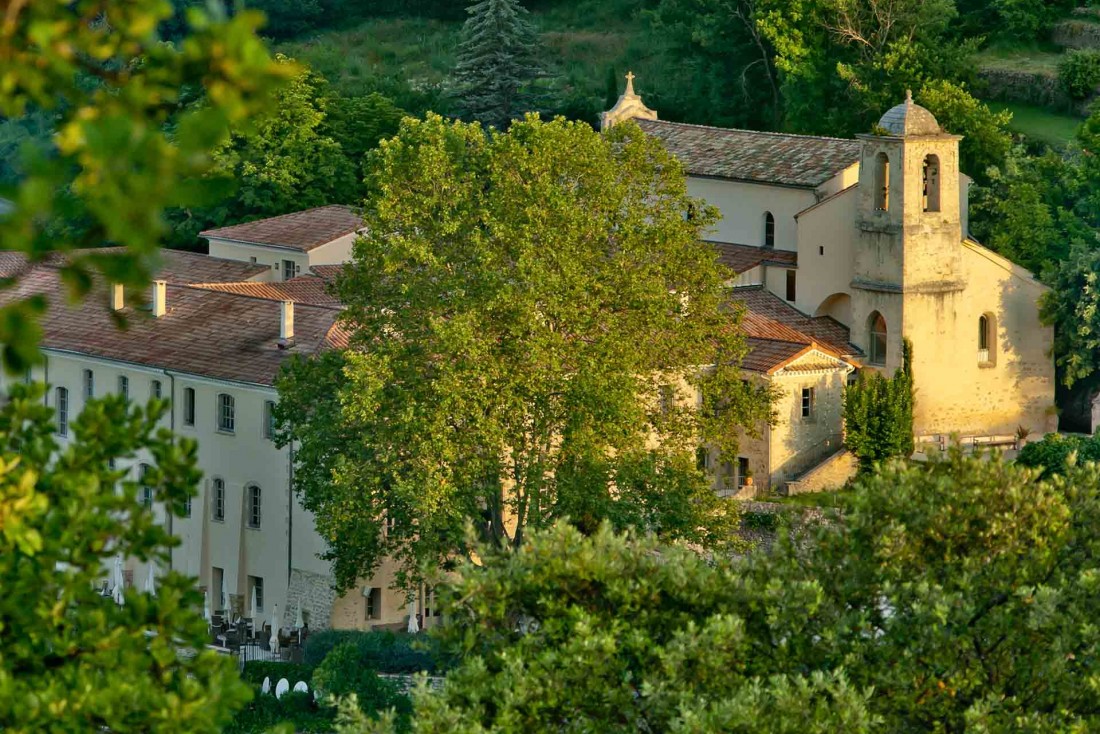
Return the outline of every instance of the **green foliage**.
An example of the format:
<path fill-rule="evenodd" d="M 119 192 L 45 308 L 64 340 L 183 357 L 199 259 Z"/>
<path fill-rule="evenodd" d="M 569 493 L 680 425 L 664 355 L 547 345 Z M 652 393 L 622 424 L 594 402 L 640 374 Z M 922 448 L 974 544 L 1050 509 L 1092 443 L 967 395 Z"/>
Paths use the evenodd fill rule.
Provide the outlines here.
<path fill-rule="evenodd" d="M 456 94 L 464 117 L 504 130 L 512 120 L 533 109 L 532 84 L 539 75 L 537 36 L 527 16 L 527 11 L 518 0 L 478 0 L 467 8 L 469 16 L 464 26 L 455 71 Z"/>
<path fill-rule="evenodd" d="M 265 677 L 270 678 L 273 684 L 281 678 L 285 678 L 293 684 L 300 680 L 308 682 L 311 678 L 315 665 L 306 663 L 289 663 L 269 661 L 260 661 L 254 660 L 245 662 L 241 672 L 241 679 L 245 682 L 260 686 Z"/>
<path fill-rule="evenodd" d="M 153 400 L 147 409 L 131 408 L 118 396 L 89 401 L 69 426 L 71 438 L 64 447 L 56 441 L 53 410 L 43 405 L 45 386 L 12 384 L 0 412 L 0 627 L 0 726 L 7 733 L 96 731 L 174 733 L 219 732 L 233 710 L 247 701 L 247 689 L 240 683 L 229 659 L 204 650 L 207 629 L 198 611 L 202 602 L 192 579 L 171 571 L 159 577 L 155 596 L 128 590 L 122 608 L 98 594 L 98 582 L 117 555 L 155 560 L 161 569 L 169 568 L 168 549 L 178 543 L 139 498 L 139 487 L 124 471 L 108 468 L 115 460 L 129 464 L 139 455 L 156 466 L 141 483 L 153 487 L 155 500 L 178 518 L 199 480 L 194 442 L 176 438 L 159 424 L 167 404 Z M 179 655 L 180 648 L 198 651 L 194 657 Z"/>
<path fill-rule="evenodd" d="M 414 637 L 385 631 L 324 630 L 311 634 L 305 643 L 304 658 L 306 665 L 319 665 L 334 648 L 340 645 L 353 645 L 364 666 L 388 674 L 411 674 L 421 672 L 435 673 L 447 666 L 433 637 Z"/>
<path fill-rule="evenodd" d="M 1071 388 L 1077 381 L 1093 375 L 1100 363 L 1100 249 L 1077 241 L 1073 246 L 1068 258 L 1049 274 L 1048 281 L 1052 288 L 1042 296 L 1040 315 L 1044 323 L 1055 327 L 1054 358 L 1064 384 Z"/>
<path fill-rule="evenodd" d="M 1058 73 L 1059 81 L 1066 92 L 1072 99 L 1078 100 L 1085 99 L 1094 94 L 1100 82 L 1100 51 L 1089 49 L 1069 49 L 1058 66 Z"/>
<path fill-rule="evenodd" d="M 127 247 L 127 255 L 106 260 L 93 254 L 74 257 L 66 268 L 72 298 L 86 297 L 92 283 L 91 272 L 100 271 L 137 292 L 149 282 L 157 248 L 167 233 L 162 211 L 194 201 L 201 189 L 193 183 L 212 167 L 211 151 L 223 143 L 232 127 L 245 124 L 270 104 L 270 92 L 284 77 L 253 32 L 259 18 L 246 12 L 227 19 L 194 7 L 188 13 L 190 33 L 176 45 L 160 43 L 156 27 L 173 13 L 165 0 L 77 0 L 73 2 L 19 2 L 6 5 L 5 31 L 0 39 L 0 74 L 5 80 L 0 96 L 0 115 L 11 120 L 40 113 L 49 117 L 54 134 L 23 148 L 14 185 L 0 188 L 0 194 L 14 203 L 14 210 L 0 221 L 0 240 L 5 248 L 42 258 L 52 252 L 111 243 Z M 42 297 L 14 301 L 0 310 L 0 339 L 4 366 L 19 372 L 38 357 L 38 318 L 45 306 Z M 206 104 L 186 108 L 181 103 L 195 87 L 207 90 Z"/>
<path fill-rule="evenodd" d="M 586 538 L 564 524 L 532 535 L 518 552 L 485 551 L 481 565 L 466 564 L 445 599 L 450 624 L 441 633 L 463 661 L 436 694 L 422 687 L 416 694 L 413 731 L 504 732 L 553 730 L 567 720 L 576 731 L 761 732 L 1085 732 L 1100 725 L 1095 707 L 1100 641 L 1095 623 L 1100 575 L 1100 472 L 1094 466 L 1041 482 L 1034 471 L 991 457 L 965 457 L 956 449 L 946 459 L 919 466 L 894 461 L 856 481 L 842 519 L 819 524 L 799 538 L 781 538 L 775 550 L 725 564 L 644 539 L 616 536 L 606 527 Z M 377 723 L 357 728 L 345 723 L 344 733 L 386 731 Z"/>
<path fill-rule="evenodd" d="M 373 668 L 365 663 L 355 643 L 340 643 L 330 651 L 313 673 L 312 685 L 323 698 L 333 703 L 338 699 L 354 694 L 358 705 L 364 713 L 373 714 L 393 708 L 405 713 L 409 711 L 409 699 L 400 692 L 396 683 L 379 676 Z"/>
<path fill-rule="evenodd" d="M 1100 462 L 1100 437 L 1093 436 L 1065 435 L 1054 433 L 1046 435 L 1042 440 L 1025 445 L 1016 458 L 1017 464 L 1042 470 L 1042 476 L 1046 478 L 1056 474 L 1064 474 L 1071 470 L 1073 466 L 1089 462 Z"/>
<path fill-rule="evenodd" d="M 352 162 L 361 176 L 367 152 L 377 147 L 379 142 L 397 133 L 401 120 L 407 113 L 381 94 L 372 93 L 362 97 L 349 97 L 334 95 L 328 100 L 324 124 L 326 133 L 340 145 L 342 151 Z"/>
<path fill-rule="evenodd" d="M 992 24 L 985 28 L 975 28 L 975 34 L 982 33 L 999 38 L 1018 42 L 1033 43 L 1043 37 L 1054 21 L 1058 20 L 1074 6 L 1074 0 L 993 0 L 985 4 L 996 17 Z"/>
<path fill-rule="evenodd" d="M 238 712 L 231 723 L 222 730 L 222 734 L 273 734 L 277 731 L 298 734 L 328 734 L 333 731 L 335 716 L 330 707 L 320 706 L 313 700 L 312 693 L 288 692 L 280 700 L 271 694 L 257 694 L 249 704 Z"/>
<path fill-rule="evenodd" d="M 893 378 L 887 378 L 876 370 L 866 369 L 860 371 L 856 382 L 844 389 L 843 408 L 845 431 L 845 446 L 858 460 L 862 471 L 867 471 L 876 464 L 890 458 L 907 458 L 914 452 L 913 433 L 913 395 L 910 346 L 906 340 L 904 366 L 896 370 Z"/>
<path fill-rule="evenodd" d="M 355 244 L 354 261 L 338 285 L 354 347 L 345 354 L 291 363 L 278 380 L 280 441 L 298 441 L 296 483 L 326 540 L 340 588 L 349 588 L 386 556 L 398 558 L 409 574 L 467 550 L 467 524 L 494 542 L 520 544 L 525 531 L 567 515 L 589 530 L 608 518 L 617 528 L 644 527 L 667 539 L 685 539 L 719 550 L 734 542 L 737 507 L 718 498 L 693 461 L 699 440 L 733 457 L 742 428 L 752 431 L 772 417 L 770 394 L 742 383 L 738 366 L 747 348 L 738 328 L 741 311 L 727 308 L 726 273 L 698 234 L 713 222 L 714 210 L 689 197 L 680 164 L 635 125 L 623 124 L 602 136 L 583 124 L 527 118 L 504 133 L 430 116 L 427 121 L 405 120 L 397 137 L 382 144 L 374 159 L 371 195 L 366 204 L 366 235 Z M 667 389 L 669 411 L 656 409 Z M 702 393 L 703 410 L 696 407 L 695 389 Z"/>
<path fill-rule="evenodd" d="M 327 134 L 324 126 L 327 104 L 324 80 L 307 69 L 301 69 L 284 57 L 278 57 L 279 66 L 295 71 L 291 81 L 277 93 L 275 110 L 253 121 L 249 131 L 234 134 L 231 140 L 215 153 L 216 168 L 209 177 L 233 194 L 208 207 L 178 210 L 172 213 L 176 243 L 185 246 L 194 244 L 198 233 L 204 229 L 326 204 L 351 202 L 357 198 L 356 168 L 345 155 L 339 143 Z M 354 125 L 348 132 L 360 130 Z"/>
<path fill-rule="evenodd" d="M 964 86 L 941 80 L 930 83 L 922 87 L 916 101 L 933 112 L 942 128 L 954 134 L 963 136 L 960 146 L 960 169 L 981 182 L 985 180 L 988 167 L 1002 165 L 1012 145 L 1011 137 L 1006 128 L 1013 116 L 1008 112 L 995 112 L 970 94 Z"/>

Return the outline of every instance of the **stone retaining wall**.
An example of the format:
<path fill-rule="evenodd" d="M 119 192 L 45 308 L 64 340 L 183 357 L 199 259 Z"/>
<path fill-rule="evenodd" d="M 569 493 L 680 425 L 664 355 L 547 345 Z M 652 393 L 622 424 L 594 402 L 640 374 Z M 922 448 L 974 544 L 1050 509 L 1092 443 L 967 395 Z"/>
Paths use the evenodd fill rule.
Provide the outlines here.
<path fill-rule="evenodd" d="M 984 82 L 985 88 L 981 97 L 1004 102 L 1014 102 L 1064 111 L 1073 107 L 1072 101 L 1063 89 L 1057 75 L 1003 69 L 982 69 L 979 73 L 980 79 Z"/>
<path fill-rule="evenodd" d="M 1057 44 L 1066 48 L 1083 49 L 1100 49 L 1100 23 L 1094 21 L 1073 19 L 1059 22 L 1053 26 L 1051 38 Z"/>

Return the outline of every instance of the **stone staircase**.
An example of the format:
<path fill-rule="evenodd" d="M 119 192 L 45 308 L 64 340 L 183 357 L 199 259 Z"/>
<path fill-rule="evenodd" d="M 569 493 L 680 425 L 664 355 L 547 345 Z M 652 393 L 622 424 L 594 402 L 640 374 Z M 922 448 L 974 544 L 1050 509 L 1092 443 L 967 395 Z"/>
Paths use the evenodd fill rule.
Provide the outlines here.
<path fill-rule="evenodd" d="M 855 476 L 858 466 L 856 458 L 846 449 L 842 447 L 835 452 L 827 456 L 815 465 L 785 484 L 785 494 L 789 496 L 804 493 L 839 489 L 850 479 Z"/>

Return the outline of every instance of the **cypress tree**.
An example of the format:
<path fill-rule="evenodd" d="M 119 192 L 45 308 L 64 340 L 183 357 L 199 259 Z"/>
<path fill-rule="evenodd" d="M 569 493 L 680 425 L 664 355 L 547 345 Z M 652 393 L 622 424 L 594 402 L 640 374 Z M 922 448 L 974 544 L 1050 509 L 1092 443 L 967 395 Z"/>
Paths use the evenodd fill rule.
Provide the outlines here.
<path fill-rule="evenodd" d="M 464 117 L 504 129 L 510 121 L 530 109 L 532 103 L 531 84 L 539 74 L 536 58 L 537 34 L 528 19 L 527 10 L 516 0 L 480 0 L 467 8 L 468 18 L 464 26 L 455 73 L 458 101 Z"/>
<path fill-rule="evenodd" d="M 845 445 L 859 461 L 861 470 L 868 470 L 877 462 L 893 457 L 908 458 L 914 452 L 913 427 L 913 394 L 911 345 L 907 339 L 903 341 L 903 364 L 890 379 L 874 371 L 861 371 L 856 382 L 844 390 Z"/>

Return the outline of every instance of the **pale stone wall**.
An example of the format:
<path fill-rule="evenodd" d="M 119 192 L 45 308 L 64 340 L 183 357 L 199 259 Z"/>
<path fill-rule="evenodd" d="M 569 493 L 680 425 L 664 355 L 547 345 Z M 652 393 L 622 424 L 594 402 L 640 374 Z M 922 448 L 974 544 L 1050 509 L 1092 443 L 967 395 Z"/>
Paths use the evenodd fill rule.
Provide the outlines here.
<path fill-rule="evenodd" d="M 284 626 L 291 626 L 295 621 L 300 603 L 303 616 L 312 630 L 326 629 L 330 626 L 336 594 L 332 586 L 333 580 L 330 574 L 319 574 L 295 568 L 291 572 L 286 604 L 280 607 Z"/>
<path fill-rule="evenodd" d="M 694 177 L 688 177 L 688 191 L 690 195 L 703 199 L 720 210 L 722 217 L 711 231 L 704 233 L 704 238 L 716 241 L 763 247 L 765 234 L 764 216 L 769 210 L 775 218 L 775 249 L 793 251 L 797 246 L 795 215 L 817 201 L 813 190 Z"/>
<path fill-rule="evenodd" d="M 296 264 L 299 275 L 307 274 L 310 266 L 343 263 L 351 260 L 353 246 L 358 235 L 351 233 L 306 252 L 294 249 L 252 244 L 214 238 L 209 239 L 209 256 L 247 262 L 253 262 L 268 266 L 269 272 L 253 279 L 261 281 L 280 281 L 285 279 L 284 261 L 292 261 Z"/>
<path fill-rule="evenodd" d="M 842 299 L 848 302 L 850 311 L 850 285 L 852 277 L 853 244 L 857 237 L 855 226 L 858 188 L 851 187 L 798 214 L 798 247 L 799 269 L 798 291 L 795 306 L 804 312 L 813 315 L 832 315 L 835 319 L 839 315 L 829 308 L 829 298 L 843 295 L 843 299 L 833 298 L 832 304 Z M 837 319 L 849 326 L 850 316 Z"/>
<path fill-rule="evenodd" d="M 846 367 L 799 372 L 800 362 L 805 368 L 819 366 L 826 357 L 818 353 L 812 352 L 772 377 L 773 383 L 781 390 L 781 396 L 776 405 L 778 420 L 769 433 L 770 485 L 775 488 L 805 472 L 840 447 L 840 436 L 842 432 L 842 408 L 843 390 L 850 370 Z M 803 388 L 813 388 L 815 392 L 815 411 L 811 418 L 803 418 L 801 412 L 801 394 Z"/>
<path fill-rule="evenodd" d="M 1021 424 L 1037 435 L 1053 428 L 1054 368 L 1050 352 L 1054 331 L 1039 322 L 1037 301 L 1046 289 L 1020 267 L 971 242 L 962 246 L 967 286 L 961 293 L 938 296 L 914 296 L 906 299 L 905 327 L 914 339 L 915 431 L 919 435 L 956 431 L 966 435 L 1013 434 Z M 988 313 L 995 320 L 990 362 L 980 365 L 978 351 L 978 319 Z"/>

